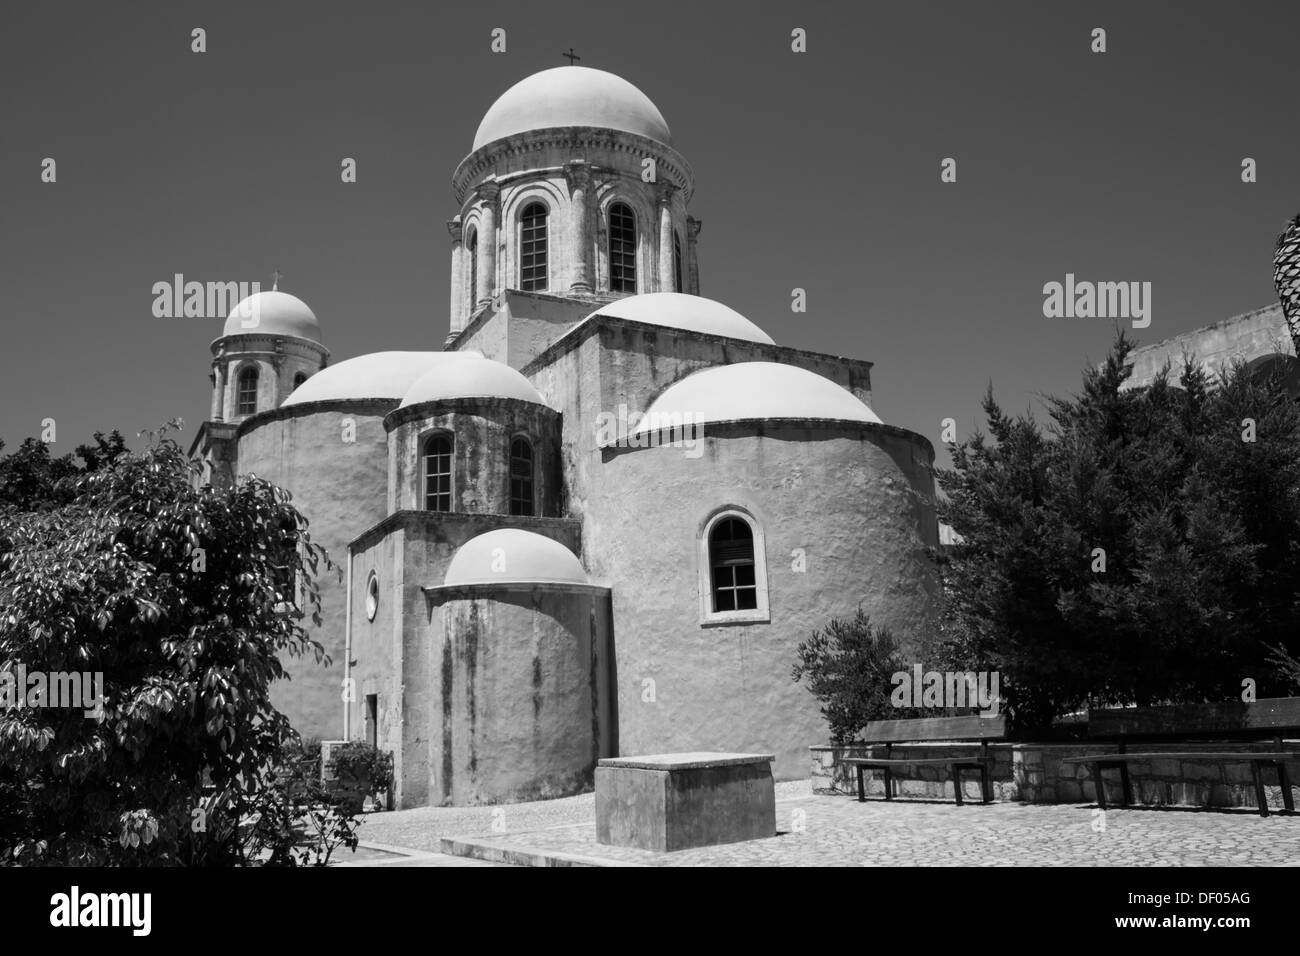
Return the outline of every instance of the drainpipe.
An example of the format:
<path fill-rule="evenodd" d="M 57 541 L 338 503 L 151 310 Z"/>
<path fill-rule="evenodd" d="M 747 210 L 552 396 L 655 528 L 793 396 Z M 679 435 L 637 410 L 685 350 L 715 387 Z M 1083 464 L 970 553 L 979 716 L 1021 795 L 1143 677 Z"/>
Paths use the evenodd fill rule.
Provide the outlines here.
<path fill-rule="evenodd" d="M 352 599 L 353 554 L 349 546 L 346 573 L 345 632 L 344 678 L 344 689 L 350 689 L 351 669 Z M 351 703 L 344 693 L 343 708 L 343 737 L 345 741 L 350 740 L 351 710 Z"/>

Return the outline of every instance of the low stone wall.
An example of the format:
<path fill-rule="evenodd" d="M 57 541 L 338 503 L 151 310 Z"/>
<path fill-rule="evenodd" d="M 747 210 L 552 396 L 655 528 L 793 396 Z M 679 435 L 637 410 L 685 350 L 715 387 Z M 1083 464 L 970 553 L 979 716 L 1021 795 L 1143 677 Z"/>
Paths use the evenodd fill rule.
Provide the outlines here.
<path fill-rule="evenodd" d="M 1062 758 L 1090 755 L 1114 749 L 1106 745 L 1014 743 L 990 745 L 994 800 L 1039 803 L 1095 803 L 1096 797 L 1089 764 L 1062 764 Z M 1175 805 L 1201 807 L 1257 807 L 1249 762 L 1227 762 L 1154 759 L 1129 763 L 1134 800 L 1145 805 Z M 884 746 L 812 746 L 812 785 L 815 792 L 856 794 L 856 769 L 841 763 L 846 756 L 884 756 Z M 953 785 L 948 768 L 940 766 L 903 767 L 893 771 L 897 796 L 953 800 Z M 977 745 L 919 744 L 895 745 L 891 754 L 897 757 L 969 756 L 978 752 Z M 1122 797 L 1119 771 L 1106 771 L 1103 779 L 1108 803 L 1118 806 Z M 1265 773 L 1265 787 L 1271 808 L 1282 808 L 1281 789 L 1272 770 Z M 963 795 L 974 802 L 980 799 L 978 773 L 963 773 Z M 873 769 L 867 773 L 867 796 L 884 797 L 882 771 Z M 1300 789 L 1300 749 L 1288 764 L 1293 793 Z M 1143 752 L 1175 752 L 1193 749 L 1187 745 L 1144 746 Z M 1215 749 L 1245 752 L 1272 750 L 1271 745 L 1223 747 L 1215 744 Z M 1296 749 L 1293 742 L 1284 749 Z"/>

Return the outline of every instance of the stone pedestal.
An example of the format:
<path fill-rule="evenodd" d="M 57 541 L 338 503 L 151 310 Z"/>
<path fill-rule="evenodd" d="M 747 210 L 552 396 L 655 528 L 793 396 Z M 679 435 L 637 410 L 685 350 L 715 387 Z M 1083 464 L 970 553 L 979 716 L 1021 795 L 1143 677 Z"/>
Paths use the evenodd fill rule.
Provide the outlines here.
<path fill-rule="evenodd" d="M 597 837 L 601 844 L 634 847 L 662 852 L 772 837 L 776 831 L 774 784 L 771 769 L 774 755 L 703 752 L 602 759 L 595 770 Z"/>

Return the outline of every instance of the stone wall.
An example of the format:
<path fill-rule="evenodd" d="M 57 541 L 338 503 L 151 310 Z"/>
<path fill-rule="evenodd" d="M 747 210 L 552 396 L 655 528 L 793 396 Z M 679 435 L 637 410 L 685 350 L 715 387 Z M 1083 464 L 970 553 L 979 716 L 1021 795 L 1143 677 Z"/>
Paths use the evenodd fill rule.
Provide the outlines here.
<path fill-rule="evenodd" d="M 1294 355 L 1294 348 L 1280 305 L 1270 306 L 1249 312 L 1136 349 L 1130 356 L 1134 371 L 1127 383 L 1130 387 L 1149 385 L 1167 361 L 1171 366 L 1170 381 L 1177 383 L 1185 354 L 1216 372 L 1238 359 L 1248 362 L 1271 355 Z"/>
<path fill-rule="evenodd" d="M 1097 754 L 1115 749 L 1104 744 L 992 744 L 994 800 L 1036 803 L 1083 803 L 1097 800 L 1089 765 L 1061 763 L 1063 758 Z M 1134 800 L 1147 806 L 1256 807 L 1250 763 L 1156 759 L 1131 762 L 1129 770 Z M 845 747 L 815 746 L 811 748 L 812 785 L 815 792 L 856 794 L 856 770 L 840 761 L 849 756 L 884 756 L 884 746 L 871 748 L 859 745 Z M 953 800 L 953 785 L 947 767 L 906 767 L 893 771 L 898 797 Z M 911 744 L 893 747 L 892 754 L 899 757 L 967 755 L 977 753 L 977 745 Z M 1122 798 L 1119 771 L 1106 771 L 1103 782 L 1108 803 L 1118 806 Z M 1281 791 L 1273 772 L 1266 772 L 1265 781 L 1270 807 L 1282 807 Z M 867 798 L 884 798 L 882 771 L 867 773 Z M 978 773 L 963 774 L 963 796 L 976 801 L 980 799 Z M 1293 792 L 1300 781 L 1300 749 L 1289 766 Z M 1271 745 L 1229 745 L 1215 749 L 1246 752 L 1272 749 Z M 1186 743 L 1142 748 L 1144 752 L 1186 752 Z"/>

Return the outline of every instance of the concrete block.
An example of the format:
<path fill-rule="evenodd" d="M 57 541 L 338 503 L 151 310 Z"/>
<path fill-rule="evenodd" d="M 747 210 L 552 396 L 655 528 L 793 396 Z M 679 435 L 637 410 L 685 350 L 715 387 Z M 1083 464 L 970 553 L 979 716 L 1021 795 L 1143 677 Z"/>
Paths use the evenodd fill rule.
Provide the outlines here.
<path fill-rule="evenodd" d="M 775 755 L 713 753 L 701 752 L 600 760 L 595 772 L 597 837 L 601 844 L 634 847 L 662 852 L 772 837 L 776 833 L 775 799 L 771 765 Z"/>

